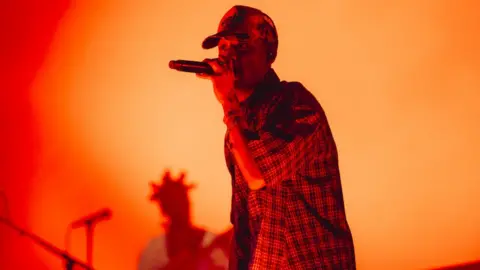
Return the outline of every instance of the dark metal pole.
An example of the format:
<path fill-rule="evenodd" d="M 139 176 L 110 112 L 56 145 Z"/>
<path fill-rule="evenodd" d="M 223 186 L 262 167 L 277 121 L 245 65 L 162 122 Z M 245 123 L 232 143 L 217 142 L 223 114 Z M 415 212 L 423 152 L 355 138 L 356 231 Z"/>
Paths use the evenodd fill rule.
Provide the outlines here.
<path fill-rule="evenodd" d="M 29 238 L 41 246 L 46 250 L 59 257 L 65 260 L 65 268 L 68 270 L 73 270 L 73 265 L 77 265 L 87 270 L 93 270 L 92 266 L 86 264 L 75 258 L 74 258 L 64 251 L 50 243 L 40 237 L 21 228 L 16 225 L 9 220 L 2 217 L 0 217 L 0 223 L 3 223 L 20 233 L 21 235 Z"/>

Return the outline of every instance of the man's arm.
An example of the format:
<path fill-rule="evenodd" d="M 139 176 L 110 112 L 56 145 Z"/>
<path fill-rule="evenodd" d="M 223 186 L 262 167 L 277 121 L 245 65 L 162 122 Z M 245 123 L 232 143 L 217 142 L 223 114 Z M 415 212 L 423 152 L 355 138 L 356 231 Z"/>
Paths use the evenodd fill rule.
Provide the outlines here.
<path fill-rule="evenodd" d="M 246 139 L 243 134 L 243 131 L 240 125 L 236 124 L 232 124 L 230 127 L 230 139 L 232 146 L 232 152 L 240 170 L 242 174 L 247 182 L 248 186 L 251 190 L 256 190 L 260 189 L 265 186 L 265 181 L 262 174 L 251 153 L 248 147 L 248 143 Z"/>
<path fill-rule="evenodd" d="M 246 269 L 249 261 L 250 251 L 248 214 L 247 211 L 246 200 L 248 191 L 248 187 L 242 183 L 237 183 L 235 180 L 235 168 L 233 160 L 234 158 L 231 152 L 231 142 L 228 140 L 229 136 L 227 132 L 225 139 L 225 143 L 224 147 L 225 153 L 225 157 L 228 170 L 232 179 L 232 193 L 231 204 L 230 221 L 233 226 L 230 233 L 229 242 L 229 269 Z"/>
<path fill-rule="evenodd" d="M 299 168 L 312 161 L 320 154 L 327 154 L 325 145 L 324 132 L 328 125 L 322 110 L 315 98 L 299 84 L 294 86 L 298 88 L 294 96 L 289 102 L 286 111 L 280 113 L 273 121 L 275 125 L 281 126 L 278 130 L 272 129 L 259 131 L 257 140 L 247 140 L 243 132 L 245 125 L 241 116 L 236 116 L 226 123 L 230 130 L 230 139 L 232 143 L 232 151 L 243 175 L 247 182 L 250 189 L 255 190 L 259 189 L 266 185 L 274 185 L 283 180 L 293 179 Z"/>

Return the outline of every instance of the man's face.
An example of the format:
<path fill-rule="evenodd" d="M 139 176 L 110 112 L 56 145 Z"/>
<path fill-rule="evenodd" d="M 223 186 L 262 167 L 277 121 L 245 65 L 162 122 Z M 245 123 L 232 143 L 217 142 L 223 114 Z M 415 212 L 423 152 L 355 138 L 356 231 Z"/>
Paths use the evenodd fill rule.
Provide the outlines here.
<path fill-rule="evenodd" d="M 263 80 L 264 76 L 270 67 L 270 63 L 268 63 L 266 49 L 264 43 L 260 40 L 248 41 L 245 47 L 242 47 L 239 43 L 236 37 L 229 37 L 221 39 L 218 45 L 219 53 L 219 58 L 225 61 L 234 60 L 235 87 L 240 90 L 250 90 Z"/>

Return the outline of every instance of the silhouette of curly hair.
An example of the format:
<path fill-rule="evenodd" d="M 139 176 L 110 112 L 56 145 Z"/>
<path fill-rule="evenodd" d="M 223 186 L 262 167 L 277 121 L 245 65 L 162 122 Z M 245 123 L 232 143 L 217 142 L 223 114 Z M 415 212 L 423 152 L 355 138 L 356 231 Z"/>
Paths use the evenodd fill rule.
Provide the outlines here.
<path fill-rule="evenodd" d="M 161 184 L 157 184 L 153 182 L 150 182 L 150 186 L 152 189 L 152 193 L 150 196 L 150 201 L 163 201 L 176 198 L 180 196 L 187 196 L 190 190 L 197 186 L 194 184 L 186 184 L 185 179 L 186 173 L 182 171 L 177 178 L 173 178 L 171 174 L 170 170 L 166 170 L 163 175 Z"/>

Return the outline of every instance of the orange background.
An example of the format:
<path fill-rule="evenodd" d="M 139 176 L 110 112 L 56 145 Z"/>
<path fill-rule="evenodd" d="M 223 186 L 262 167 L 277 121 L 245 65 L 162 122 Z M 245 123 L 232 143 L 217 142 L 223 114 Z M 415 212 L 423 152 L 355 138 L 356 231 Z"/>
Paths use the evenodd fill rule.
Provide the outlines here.
<path fill-rule="evenodd" d="M 184 1 L 76 1 L 72 3 L 53 1 L 20 1 L 3 9 L 4 32 L 1 105 L 2 135 L 1 189 L 7 194 L 13 221 L 63 248 L 65 227 L 73 220 L 103 207 L 113 208 L 113 219 L 98 225 L 95 231 L 94 264 L 98 269 L 135 269 L 137 254 L 149 238 L 161 232 L 158 210 L 147 198 L 150 180 L 158 180 L 164 168 L 188 171 L 187 179 L 199 184 L 192 194 L 195 222 L 219 233 L 229 226 L 230 182 L 223 158 L 223 126 L 221 109 L 215 100 L 209 82 L 197 79 L 194 75 L 168 70 L 168 61 L 175 59 L 201 60 L 216 55 L 216 50 L 203 51 L 200 44 L 204 37 L 214 32 L 223 13 L 234 4 L 247 4 L 262 9 L 274 19 L 280 36 L 279 55 L 274 67 L 282 79 L 300 81 L 312 91 L 327 112 L 339 149 L 346 207 L 356 246 L 358 269 L 422 269 L 480 259 L 479 149 L 480 45 L 479 2 L 438 0 L 298 1 Z M 60 269 L 61 261 L 0 224 L 1 249 L 0 269 Z M 84 231 L 76 229 L 72 236 L 70 252 L 85 260 Z"/>

